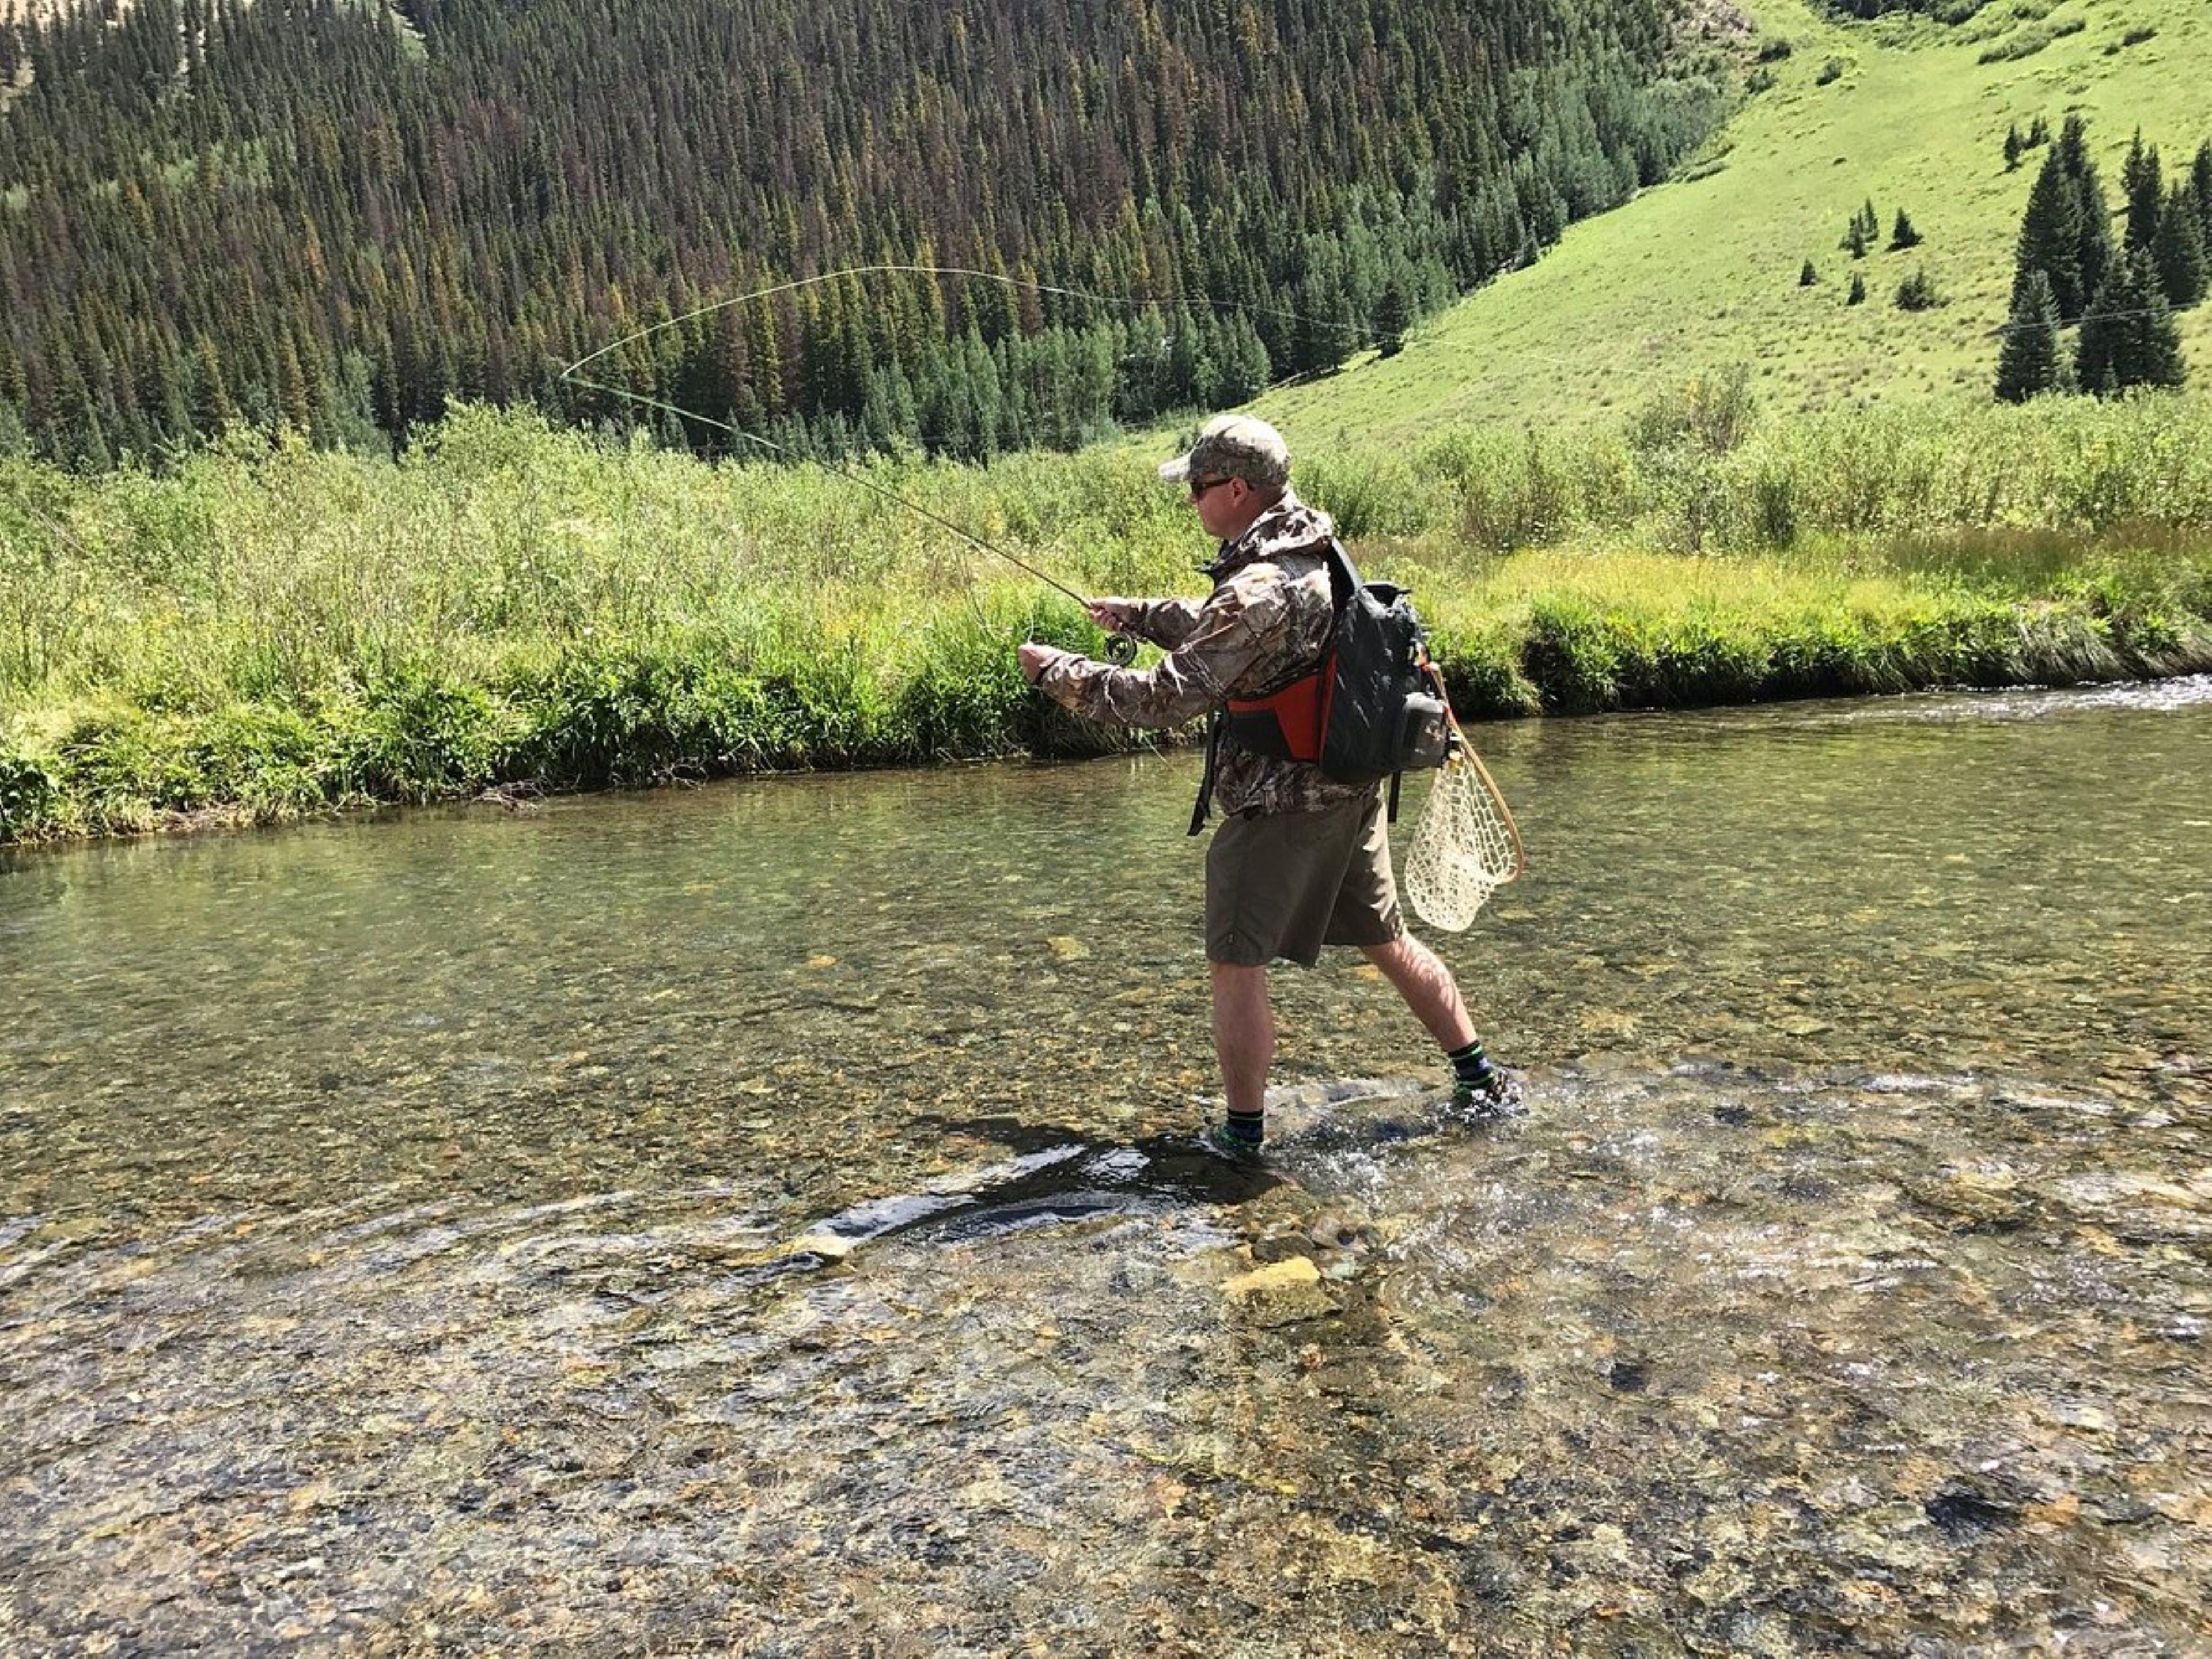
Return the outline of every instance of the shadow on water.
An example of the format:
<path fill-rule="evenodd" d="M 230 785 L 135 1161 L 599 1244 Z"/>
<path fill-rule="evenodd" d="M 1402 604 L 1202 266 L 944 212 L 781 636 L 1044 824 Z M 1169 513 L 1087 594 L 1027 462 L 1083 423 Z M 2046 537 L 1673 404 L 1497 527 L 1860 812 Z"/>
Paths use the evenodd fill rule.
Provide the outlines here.
<path fill-rule="evenodd" d="M 1045 1142 L 1008 1161 L 928 1183 L 923 1190 L 865 1200 L 805 1229 L 783 1262 L 763 1267 L 813 1265 L 842 1259 L 860 1246 L 901 1239 L 946 1243 L 975 1243 L 1022 1231 L 1118 1216 L 1146 1216 L 1192 1209 L 1234 1209 L 1283 1183 L 1284 1176 L 1258 1160 L 1244 1161 L 1214 1152 L 1189 1136 L 1160 1135 L 1130 1143 L 1070 1140 L 1063 1134 L 1036 1137 L 1022 1132 L 1016 1138 Z M 982 1120 L 942 1127 L 971 1132 L 993 1121 Z"/>
<path fill-rule="evenodd" d="M 1270 1095 L 1270 1139 L 1255 1158 L 1228 1154 L 1189 1134 L 1158 1134 L 1127 1142 L 1070 1139 L 1065 1131 L 1030 1126 L 1008 1117 L 957 1118 L 923 1115 L 919 1121 L 945 1135 L 1002 1140 L 1018 1154 L 1007 1162 L 930 1184 L 921 1192 L 867 1200 L 806 1229 L 801 1239 L 830 1244 L 823 1255 L 896 1237 L 963 1243 L 1020 1230 L 1111 1216 L 1157 1214 L 1178 1208 L 1235 1209 L 1285 1184 L 1313 1185 L 1335 1161 L 1349 1157 L 1373 1161 L 1400 1143 L 1418 1142 L 1452 1130 L 1503 1129 L 1511 1121 L 1457 1112 L 1441 1097 L 1405 1079 L 1328 1079 L 1278 1089 Z"/>

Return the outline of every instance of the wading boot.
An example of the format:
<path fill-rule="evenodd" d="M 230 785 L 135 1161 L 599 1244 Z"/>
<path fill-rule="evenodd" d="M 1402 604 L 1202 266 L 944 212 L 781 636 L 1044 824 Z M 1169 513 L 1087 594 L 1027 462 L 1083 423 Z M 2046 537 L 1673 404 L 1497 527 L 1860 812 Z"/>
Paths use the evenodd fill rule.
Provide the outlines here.
<path fill-rule="evenodd" d="M 1477 1120 L 1525 1115 L 1521 1083 L 1516 1073 L 1490 1060 L 1479 1041 L 1449 1054 L 1454 1075 L 1450 1105 L 1455 1113 Z"/>

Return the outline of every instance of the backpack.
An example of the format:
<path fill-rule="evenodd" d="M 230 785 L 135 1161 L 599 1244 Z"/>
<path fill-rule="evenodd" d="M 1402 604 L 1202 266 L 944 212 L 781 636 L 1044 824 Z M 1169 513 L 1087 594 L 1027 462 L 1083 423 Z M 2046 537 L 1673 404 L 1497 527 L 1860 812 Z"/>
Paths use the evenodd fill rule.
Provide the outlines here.
<path fill-rule="evenodd" d="M 1260 697 L 1231 697 L 1210 722 L 1206 765 L 1189 834 L 1197 835 L 1206 819 L 1219 743 L 1225 738 L 1254 753 L 1281 760 L 1316 763 L 1332 782 L 1364 785 L 1390 778 L 1389 821 L 1396 821 L 1401 773 L 1442 765 L 1452 744 L 1452 726 L 1440 675 L 1426 651 L 1426 634 L 1404 589 L 1385 582 L 1362 583 L 1341 542 L 1331 537 L 1328 558 L 1335 616 L 1317 665 Z"/>

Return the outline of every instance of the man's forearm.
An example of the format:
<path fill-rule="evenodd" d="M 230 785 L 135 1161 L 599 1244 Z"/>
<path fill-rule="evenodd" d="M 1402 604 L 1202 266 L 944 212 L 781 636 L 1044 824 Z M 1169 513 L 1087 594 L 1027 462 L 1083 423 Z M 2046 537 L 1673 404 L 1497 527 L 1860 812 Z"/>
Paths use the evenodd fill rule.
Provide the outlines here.
<path fill-rule="evenodd" d="M 1097 721 L 1152 728 L 1173 728 L 1206 713 L 1215 701 L 1211 690 L 1176 671 L 1172 659 L 1146 670 L 1121 669 L 1071 653 L 1063 653 L 1045 663 L 1036 681 L 1038 689 L 1075 714 Z"/>
<path fill-rule="evenodd" d="M 1202 602 L 1186 599 L 1150 599 L 1138 601 L 1127 631 L 1170 651 L 1181 644 L 1194 629 Z"/>

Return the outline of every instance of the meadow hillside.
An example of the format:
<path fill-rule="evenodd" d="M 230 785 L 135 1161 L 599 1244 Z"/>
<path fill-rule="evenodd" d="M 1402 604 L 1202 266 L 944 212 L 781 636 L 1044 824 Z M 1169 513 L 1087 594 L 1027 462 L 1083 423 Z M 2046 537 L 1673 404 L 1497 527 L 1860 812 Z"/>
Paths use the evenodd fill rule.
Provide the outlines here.
<path fill-rule="evenodd" d="M 2170 179 L 2212 132 L 2212 9 L 2195 0 L 1998 0 L 1960 26 L 1905 14 L 1854 22 L 1790 0 L 1759 0 L 1751 8 L 1761 42 L 1788 41 L 1789 55 L 1765 62 L 1773 79 L 1678 176 L 1610 213 L 1575 225 L 1540 263 L 1503 276 L 1413 334 L 1401 355 L 1269 394 L 1258 405 L 1301 446 L 1401 446 L 1439 424 L 1605 425 L 1656 391 L 1731 363 L 1750 364 L 1754 391 L 1771 412 L 1906 400 L 1960 406 L 1989 400 L 2010 289 L 2014 246 L 2040 151 L 2008 173 L 2002 150 L 2008 126 L 2081 114 L 2116 212 L 2123 156 L 2136 129 L 2161 149 Z M 2212 380 L 2212 304 L 2178 316 L 2197 385 Z M 1884 233 L 1875 252 L 1856 263 L 1839 246 L 1851 213 L 1871 198 Z M 1893 292 L 1908 272 L 1924 265 L 1945 302 L 1926 313 L 1899 310 Z M 1881 251 L 1900 207 L 1926 239 L 1909 252 Z M 1868 303 L 1844 304 L 1852 270 L 1866 273 Z M 2049 42 L 2018 58 L 1984 57 Z M 1820 281 L 1798 285 L 1808 258 Z"/>

